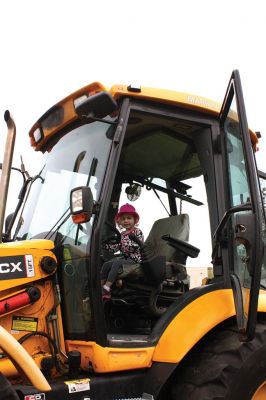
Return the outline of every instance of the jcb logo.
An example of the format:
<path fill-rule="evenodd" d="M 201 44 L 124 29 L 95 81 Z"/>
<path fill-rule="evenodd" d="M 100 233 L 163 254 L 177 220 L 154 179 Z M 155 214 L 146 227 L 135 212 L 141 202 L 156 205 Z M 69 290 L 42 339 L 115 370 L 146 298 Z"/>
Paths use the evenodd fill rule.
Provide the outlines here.
<path fill-rule="evenodd" d="M 35 272 L 34 261 L 33 255 L 29 254 L 25 254 L 27 255 L 9 256 L 0 257 L 0 279 L 3 280 L 15 279 L 26 278 L 31 278 L 35 276 Z"/>
<path fill-rule="evenodd" d="M 10 263 L 1 263 L 0 266 L 0 274 L 13 273 L 17 271 L 20 272 L 22 272 L 22 269 L 20 268 L 21 262 L 16 263 L 12 263 L 12 262 Z"/>
<path fill-rule="evenodd" d="M 24 397 L 24 400 L 45 400 L 45 394 L 43 393 L 38 394 L 28 395 Z"/>

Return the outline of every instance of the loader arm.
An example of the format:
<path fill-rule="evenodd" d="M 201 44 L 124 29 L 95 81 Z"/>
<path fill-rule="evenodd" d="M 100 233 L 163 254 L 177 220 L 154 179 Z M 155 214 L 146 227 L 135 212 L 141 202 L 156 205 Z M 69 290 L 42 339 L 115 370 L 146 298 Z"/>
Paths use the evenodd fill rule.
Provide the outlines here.
<path fill-rule="evenodd" d="M 35 388 L 42 391 L 48 391 L 52 389 L 42 373 L 31 357 L 27 352 L 19 343 L 16 339 L 7 332 L 4 328 L 0 326 L 0 343 L 3 350 L 9 357 L 17 368 L 21 370 L 27 377 Z"/>

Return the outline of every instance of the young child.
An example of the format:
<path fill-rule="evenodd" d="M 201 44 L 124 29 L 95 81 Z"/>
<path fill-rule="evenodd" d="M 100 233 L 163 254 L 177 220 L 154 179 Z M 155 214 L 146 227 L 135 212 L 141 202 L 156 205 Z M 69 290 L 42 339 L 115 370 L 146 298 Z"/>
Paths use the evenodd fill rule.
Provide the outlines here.
<path fill-rule="evenodd" d="M 103 264 L 101 272 L 101 282 L 103 290 L 103 299 L 109 299 L 111 296 L 111 288 L 117 277 L 121 265 L 137 263 L 141 262 L 141 256 L 139 246 L 137 243 L 129 238 L 129 234 L 133 234 L 143 242 L 144 238 L 142 231 L 136 227 L 139 221 L 139 216 L 134 207 L 128 203 L 120 207 L 120 208 L 115 217 L 115 221 L 122 230 L 120 243 L 114 244 L 105 244 L 104 248 L 112 252 L 120 250 L 123 255 L 124 256 L 111 259 Z"/>

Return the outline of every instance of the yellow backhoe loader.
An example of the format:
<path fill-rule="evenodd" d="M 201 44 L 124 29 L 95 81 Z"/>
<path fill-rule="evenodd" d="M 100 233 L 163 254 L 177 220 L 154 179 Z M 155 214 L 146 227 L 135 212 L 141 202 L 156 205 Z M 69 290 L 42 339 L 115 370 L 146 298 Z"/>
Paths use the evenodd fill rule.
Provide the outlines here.
<path fill-rule="evenodd" d="M 0 217 L 1 238 L 0 251 L 0 367 L 1 375 L 0 398 L 12 400 L 196 400 L 225 399 L 258 400 L 266 397 L 266 282 L 265 173 L 258 171 L 255 159 L 260 134 L 248 128 L 239 74 L 236 69 L 231 75 L 223 104 L 195 95 L 129 85 L 118 85 L 108 88 L 97 82 L 88 85 L 60 101 L 43 114 L 29 131 L 31 146 L 42 155 L 37 173 L 31 177 L 22 167 L 23 181 L 16 210 L 4 220 L 14 145 L 15 124 L 8 111 L 5 115 L 8 127 L 8 138 L 2 167 Z M 129 239 L 140 248 L 142 262 L 122 265 L 108 299 L 102 296 L 101 269 L 104 262 L 122 256 L 120 252 L 111 255 L 104 244 L 119 244 L 122 233 L 115 224 L 116 211 L 125 203 L 133 205 L 140 215 L 139 225 L 146 239 L 141 243 L 133 234 Z M 210 273 L 199 287 L 192 286 L 193 268 L 204 268 Z"/>

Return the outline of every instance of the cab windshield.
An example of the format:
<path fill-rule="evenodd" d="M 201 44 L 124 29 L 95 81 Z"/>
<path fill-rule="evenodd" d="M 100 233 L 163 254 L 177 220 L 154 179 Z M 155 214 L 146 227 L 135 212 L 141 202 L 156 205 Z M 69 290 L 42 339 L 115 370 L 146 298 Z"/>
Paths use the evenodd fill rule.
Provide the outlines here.
<path fill-rule="evenodd" d="M 98 199 L 110 148 L 113 128 L 112 124 L 97 121 L 92 123 L 83 125 L 73 130 L 59 140 L 52 150 L 44 155 L 41 172 L 37 178 L 33 182 L 19 219 L 16 235 L 18 239 L 30 239 L 35 237 L 42 238 L 48 238 L 54 231 L 59 230 L 62 235 L 72 236 L 71 232 L 75 227 L 69 215 L 69 195 L 72 188 L 80 186 L 90 186 L 92 191 L 94 200 Z"/>

